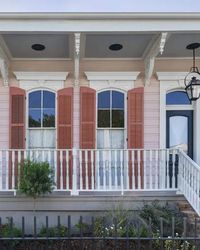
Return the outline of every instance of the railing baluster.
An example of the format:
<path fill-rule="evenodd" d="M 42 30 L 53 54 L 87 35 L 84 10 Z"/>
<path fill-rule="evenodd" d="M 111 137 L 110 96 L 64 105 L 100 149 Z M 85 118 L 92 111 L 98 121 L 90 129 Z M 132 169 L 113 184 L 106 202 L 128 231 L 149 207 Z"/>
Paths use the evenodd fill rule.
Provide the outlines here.
<path fill-rule="evenodd" d="M 12 164 L 12 168 L 11 173 L 12 173 L 11 178 L 11 189 L 14 189 L 15 177 L 15 151 L 14 150 L 11 151 L 12 153 L 11 152 L 12 156 L 12 162 L 11 166 Z"/>
<path fill-rule="evenodd" d="M 158 186 L 159 180 L 158 181 L 159 176 L 158 171 L 159 166 L 158 161 L 159 163 L 158 156 L 158 150 L 153 151 L 155 152 L 155 162 L 154 160 L 155 164 L 155 189 L 159 189 L 159 184 Z"/>
<path fill-rule="evenodd" d="M 95 151 L 93 150 L 91 150 L 91 189 L 94 190 L 94 184 L 95 180 L 94 173 L 95 173 L 94 168 L 95 167 L 94 160 L 95 156 L 94 158 Z"/>
<path fill-rule="evenodd" d="M 97 151 L 96 152 L 96 163 L 97 177 L 97 190 L 101 189 L 100 188 L 100 154 L 99 150 Z"/>
<path fill-rule="evenodd" d="M 109 190 L 112 190 L 112 150 L 111 148 L 108 152 L 108 186 Z"/>
<path fill-rule="evenodd" d="M 167 157 L 166 171 L 166 175 L 167 185 L 167 189 L 169 189 L 170 180 L 169 175 L 169 162 L 170 152 L 167 148 L 166 152 L 167 156 L 166 159 Z"/>
<path fill-rule="evenodd" d="M 143 166 L 144 172 L 143 170 L 144 176 L 143 175 L 144 182 L 144 190 L 147 189 L 147 171 L 146 167 L 147 169 L 146 164 L 146 150 L 144 150 L 143 153 Z"/>
<path fill-rule="evenodd" d="M 152 150 L 149 150 L 149 183 L 150 181 L 149 185 L 150 183 L 149 188 L 152 189 L 152 185 L 153 187 L 152 182 Z"/>
<path fill-rule="evenodd" d="M 83 160 L 82 159 L 84 151 L 80 150 L 79 155 L 80 169 L 80 190 L 83 190 L 83 175 L 82 177 L 83 173 L 82 169 L 83 167 Z"/>
<path fill-rule="evenodd" d="M 137 157 L 138 165 L 137 163 L 138 169 L 138 188 L 140 191 L 141 187 L 141 157 L 140 159 L 141 155 L 141 151 L 139 150 L 137 150 Z"/>
<path fill-rule="evenodd" d="M 124 151 L 120 150 L 120 177 L 121 181 L 120 179 L 121 184 L 120 182 L 121 186 L 121 193 L 123 196 L 124 192 L 124 177 L 123 179 L 124 174 L 123 161 L 123 152 Z"/>
<path fill-rule="evenodd" d="M 63 190 L 63 150 L 60 150 L 60 189 Z"/>
<path fill-rule="evenodd" d="M 59 188 L 58 187 L 57 178 L 57 150 L 54 150 L 54 169 L 53 167 L 54 173 L 54 181 L 56 184 L 55 189 Z"/>
<path fill-rule="evenodd" d="M 84 176 L 85 180 L 85 189 L 88 190 L 89 189 L 88 180 L 88 171 L 89 173 L 88 168 L 89 168 L 88 155 L 89 151 L 87 150 L 85 150 L 85 160 L 84 158 L 85 162 L 85 178 Z"/>
<path fill-rule="evenodd" d="M 176 155 L 176 150 L 172 150 L 172 187 L 174 190 L 175 186 L 175 169 Z"/>
<path fill-rule="evenodd" d="M 67 150 L 65 151 L 66 157 L 66 177 L 65 175 L 66 181 L 66 189 L 69 190 L 69 183 L 70 179 L 69 174 L 69 150 Z"/>
<path fill-rule="evenodd" d="M 135 155 L 136 151 L 135 150 L 131 150 L 130 153 L 131 153 L 131 157 L 132 167 L 131 165 L 132 169 L 132 190 L 135 190 L 136 189 L 136 185 L 135 178 L 136 178 L 135 173 Z"/>
<path fill-rule="evenodd" d="M 123 185 L 124 189 L 125 189 L 129 190 L 130 188 L 130 181 L 129 177 L 130 179 L 129 173 L 130 175 L 129 170 L 129 155 L 130 151 L 128 150 L 124 151 L 121 151 L 120 162 L 121 164 L 120 165 L 123 170 L 124 174 L 123 178 L 122 176 L 123 183 L 124 181 Z"/>
<path fill-rule="evenodd" d="M 103 150 L 103 189 L 106 190 L 106 159 L 105 161 L 106 157 L 106 152 L 107 151 Z"/>
<path fill-rule="evenodd" d="M 3 189 L 3 154 L 1 149 L 0 151 L 0 191 L 4 190 Z"/>

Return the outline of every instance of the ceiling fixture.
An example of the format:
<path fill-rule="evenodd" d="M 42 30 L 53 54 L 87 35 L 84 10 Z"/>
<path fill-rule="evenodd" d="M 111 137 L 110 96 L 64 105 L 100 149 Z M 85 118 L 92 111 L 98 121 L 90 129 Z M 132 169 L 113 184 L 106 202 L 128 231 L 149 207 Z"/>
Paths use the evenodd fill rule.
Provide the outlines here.
<path fill-rule="evenodd" d="M 30 47 L 34 50 L 37 51 L 43 51 L 45 48 L 46 47 L 42 44 L 34 44 Z"/>
<path fill-rule="evenodd" d="M 110 50 L 114 51 L 118 51 L 122 49 L 124 47 L 120 44 L 111 44 L 109 47 Z"/>
<path fill-rule="evenodd" d="M 185 85 L 185 89 L 187 94 L 190 101 L 196 101 L 200 96 L 200 74 L 198 68 L 195 64 L 195 50 L 200 47 L 200 43 L 192 43 L 187 46 L 186 49 L 193 50 L 193 65 L 190 70 L 190 71 L 186 76 L 184 81 Z"/>

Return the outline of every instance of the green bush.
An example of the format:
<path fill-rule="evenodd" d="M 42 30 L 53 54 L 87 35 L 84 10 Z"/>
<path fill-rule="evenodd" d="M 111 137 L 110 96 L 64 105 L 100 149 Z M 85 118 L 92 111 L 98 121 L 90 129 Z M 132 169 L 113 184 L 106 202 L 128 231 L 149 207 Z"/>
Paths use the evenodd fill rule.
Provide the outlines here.
<path fill-rule="evenodd" d="M 174 218 L 175 233 L 179 234 L 180 236 L 183 232 L 183 216 L 180 212 L 178 208 L 179 207 L 173 206 L 173 207 L 167 204 L 166 205 L 162 205 L 157 201 L 155 201 L 150 204 L 145 204 L 143 208 L 139 211 L 139 215 L 138 216 L 143 219 L 146 223 L 147 224 L 149 224 L 149 220 L 151 220 L 151 228 L 154 234 L 160 230 L 161 217 L 163 221 L 163 227 L 164 231 L 163 232 L 164 236 L 171 236 L 172 224 L 172 218 Z"/>
<path fill-rule="evenodd" d="M 57 226 L 53 227 L 45 228 L 47 227 L 42 227 L 40 231 L 38 236 L 43 237 L 56 237 L 61 236 L 59 237 L 64 237 L 68 235 L 68 228 L 62 225 L 59 227 Z"/>
<path fill-rule="evenodd" d="M 49 163 L 45 162 L 39 162 L 27 160 L 26 160 L 21 164 L 20 165 L 20 170 L 19 181 L 18 190 L 22 193 L 26 195 L 35 199 L 44 194 L 52 192 L 54 184 L 53 177 L 53 171 Z"/>

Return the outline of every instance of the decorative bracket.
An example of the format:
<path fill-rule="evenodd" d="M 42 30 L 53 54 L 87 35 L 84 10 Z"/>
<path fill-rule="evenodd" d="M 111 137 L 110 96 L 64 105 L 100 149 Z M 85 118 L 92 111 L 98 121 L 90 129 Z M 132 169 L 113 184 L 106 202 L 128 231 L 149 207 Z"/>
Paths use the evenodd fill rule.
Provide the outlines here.
<path fill-rule="evenodd" d="M 74 55 L 74 76 L 75 78 L 74 85 L 77 86 L 79 85 L 79 71 L 80 65 L 79 67 L 80 61 L 80 40 L 81 36 L 80 33 L 76 33 L 74 34 L 75 38 L 74 51 L 75 52 Z"/>
<path fill-rule="evenodd" d="M 169 36 L 170 35 L 166 32 L 162 32 L 156 39 L 156 40 L 151 41 L 151 42 L 145 51 L 143 55 L 145 67 L 145 85 L 149 84 L 151 76 L 152 76 L 154 68 L 155 60 L 156 56 L 160 53 L 161 54 L 163 53 L 166 42 Z"/>
<path fill-rule="evenodd" d="M 0 57 L 0 69 L 1 75 L 3 79 L 3 82 L 4 86 L 8 86 L 8 75 L 9 73 L 8 68 L 8 64 L 4 58 Z"/>
<path fill-rule="evenodd" d="M 11 55 L 9 49 L 8 49 L 4 40 L 2 36 L 0 34 L 0 69 L 1 77 L 3 78 L 3 82 L 4 86 L 8 86 L 9 80 L 8 76 L 9 74 L 9 68 L 11 57 Z"/>

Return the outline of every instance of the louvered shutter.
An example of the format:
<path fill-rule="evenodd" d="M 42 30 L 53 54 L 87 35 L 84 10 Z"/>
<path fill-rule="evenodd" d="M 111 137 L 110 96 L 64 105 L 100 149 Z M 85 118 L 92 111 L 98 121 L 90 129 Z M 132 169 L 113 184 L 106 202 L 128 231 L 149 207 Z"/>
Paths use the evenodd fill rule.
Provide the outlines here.
<path fill-rule="evenodd" d="M 69 87 L 71 88 L 65 88 L 58 91 L 58 149 L 71 149 L 73 146 L 73 133 L 72 129 L 73 119 L 73 88 Z"/>
<path fill-rule="evenodd" d="M 96 130 L 95 132 L 96 124 L 96 92 L 95 90 L 88 87 L 81 87 L 80 90 L 80 147 L 83 149 L 94 149 L 95 147 L 95 138 Z"/>
<path fill-rule="evenodd" d="M 145 88 L 141 87 L 140 88 L 136 88 L 128 91 L 128 148 L 139 149 L 143 148 L 144 146 L 144 89 Z"/>
<path fill-rule="evenodd" d="M 95 149 L 95 145 L 96 125 L 96 92 L 95 90 L 88 87 L 81 87 L 80 90 L 80 148 L 83 149 Z M 95 183 L 95 166 L 94 164 L 95 160 L 95 156 L 94 154 L 92 158 L 92 154 L 94 153 L 89 151 L 87 152 L 82 151 L 81 159 L 82 165 L 80 166 L 82 169 L 82 185 L 83 189 L 92 188 L 92 171 L 93 173 L 93 180 Z M 88 187 L 86 181 L 86 180 L 88 180 Z M 86 177 L 87 174 L 87 179 Z"/>
<path fill-rule="evenodd" d="M 24 149 L 25 147 L 25 91 L 22 89 L 15 87 L 10 87 L 10 148 L 13 149 Z"/>
<path fill-rule="evenodd" d="M 142 149 L 144 146 L 144 89 L 145 88 L 141 87 L 140 88 L 136 88 L 128 91 L 128 144 L 128 148 L 131 149 Z M 143 153 L 142 151 L 138 152 L 134 151 L 129 151 L 129 184 L 131 189 L 134 188 L 138 189 L 143 188 Z M 134 168 L 134 172 L 135 178 L 133 184 L 133 177 L 132 179 L 133 171 L 133 166 Z M 134 164 L 132 161 L 134 158 Z M 139 171 L 140 169 L 140 173 L 139 175 Z"/>
<path fill-rule="evenodd" d="M 72 157 L 73 137 L 73 87 L 68 87 L 70 88 L 66 88 L 59 90 L 57 94 L 58 98 L 57 109 L 58 107 L 58 123 L 57 125 L 58 149 L 69 149 L 69 151 L 62 150 L 58 152 L 57 157 L 57 188 L 60 189 L 66 189 L 67 185 L 71 190 L 72 186 L 72 165 L 73 161 Z M 61 172 L 62 174 L 62 179 L 61 176 Z M 67 177 L 67 173 L 68 171 L 68 175 Z"/>

